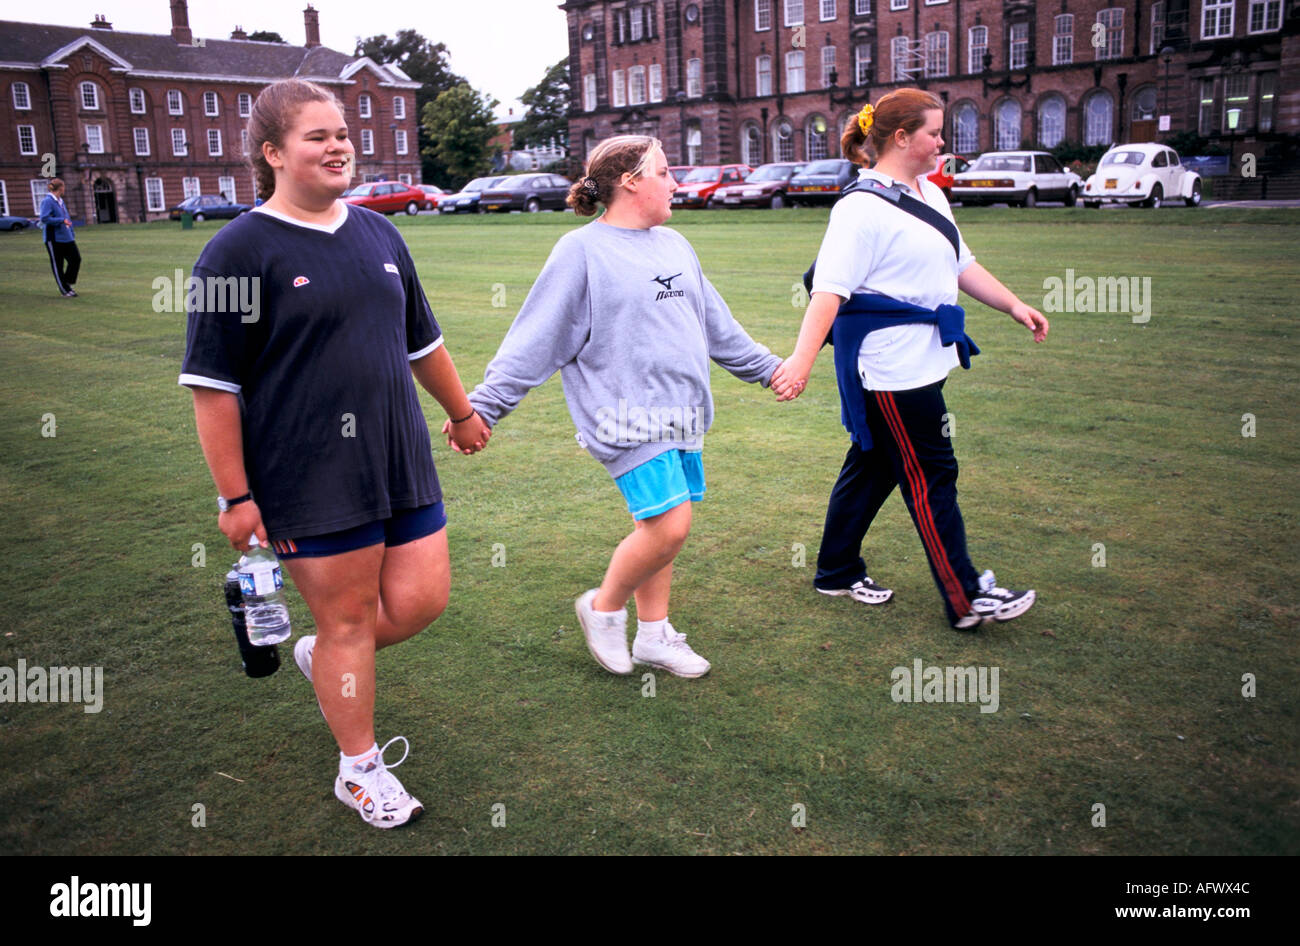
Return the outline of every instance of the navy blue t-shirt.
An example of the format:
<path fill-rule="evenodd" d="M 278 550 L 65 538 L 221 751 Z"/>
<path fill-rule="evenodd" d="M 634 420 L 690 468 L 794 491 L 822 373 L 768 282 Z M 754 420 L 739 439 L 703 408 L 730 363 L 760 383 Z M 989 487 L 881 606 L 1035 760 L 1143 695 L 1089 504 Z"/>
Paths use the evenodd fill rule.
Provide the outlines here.
<path fill-rule="evenodd" d="M 187 347 L 179 383 L 237 393 L 241 404 L 245 469 L 271 538 L 298 538 L 346 529 L 441 500 L 426 418 L 420 408 L 410 362 L 435 350 L 442 340 L 405 243 L 394 226 L 379 213 L 346 204 L 343 218 L 328 227 L 300 224 L 256 210 L 234 219 L 207 243 L 192 272 L 199 281 L 187 291 Z M 254 305 L 251 277 L 260 280 Z"/>

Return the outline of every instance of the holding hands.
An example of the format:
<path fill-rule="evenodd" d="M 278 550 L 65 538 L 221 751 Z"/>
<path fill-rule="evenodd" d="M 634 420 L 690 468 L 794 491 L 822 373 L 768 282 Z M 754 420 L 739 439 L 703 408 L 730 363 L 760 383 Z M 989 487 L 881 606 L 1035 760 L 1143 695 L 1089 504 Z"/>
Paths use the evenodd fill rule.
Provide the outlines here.
<path fill-rule="evenodd" d="M 468 455 L 476 453 L 484 449 L 491 435 L 491 429 L 475 411 L 469 417 L 455 424 L 450 418 L 443 424 L 442 433 L 447 436 L 448 445 L 456 452 Z"/>
<path fill-rule="evenodd" d="M 806 387 L 812 366 L 811 362 L 798 358 L 796 353 L 781 363 L 772 375 L 771 386 L 779 401 L 788 401 L 798 397 Z"/>

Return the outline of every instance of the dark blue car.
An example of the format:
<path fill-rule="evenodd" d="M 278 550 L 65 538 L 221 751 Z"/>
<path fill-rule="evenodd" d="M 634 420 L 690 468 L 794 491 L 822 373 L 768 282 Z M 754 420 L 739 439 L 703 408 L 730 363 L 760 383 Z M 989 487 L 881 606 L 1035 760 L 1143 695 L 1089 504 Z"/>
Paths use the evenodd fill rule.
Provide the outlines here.
<path fill-rule="evenodd" d="M 845 159 L 826 159 L 809 163 L 801 172 L 791 177 L 787 191 L 787 196 L 791 203 L 798 205 L 831 204 L 837 200 L 843 188 L 857 177 L 857 166 Z"/>

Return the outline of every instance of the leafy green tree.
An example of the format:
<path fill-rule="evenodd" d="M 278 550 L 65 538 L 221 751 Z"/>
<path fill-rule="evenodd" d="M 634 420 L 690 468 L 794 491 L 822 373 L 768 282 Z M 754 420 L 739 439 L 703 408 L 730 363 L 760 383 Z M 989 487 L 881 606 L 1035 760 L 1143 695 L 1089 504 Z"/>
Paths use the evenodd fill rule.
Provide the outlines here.
<path fill-rule="evenodd" d="M 286 42 L 278 32 L 270 31 L 256 31 L 248 34 L 249 41 L 257 41 L 281 43 Z"/>
<path fill-rule="evenodd" d="M 425 109 L 441 94 L 467 81 L 452 71 L 448 59 L 449 53 L 444 43 L 432 43 L 415 30 L 403 29 L 391 40 L 385 33 L 357 41 L 354 53 L 357 57 L 366 56 L 379 65 L 395 64 L 414 81 L 422 83 L 415 96 L 416 114 L 423 116 Z M 418 130 L 419 151 L 422 156 L 422 181 L 445 187 L 450 183 L 451 176 L 445 166 L 432 156 L 431 143 L 422 122 Z"/>
<path fill-rule="evenodd" d="M 440 166 L 446 169 L 449 184 L 457 188 L 473 177 L 486 173 L 490 168 L 489 142 L 498 132 L 493 110 L 499 104 L 496 100 L 475 91 L 465 82 L 441 94 L 423 109 L 422 126 L 429 139 L 427 154 Z"/>
<path fill-rule="evenodd" d="M 570 92 L 568 62 L 567 58 L 549 68 L 539 84 L 530 88 L 520 97 L 527 110 L 524 118 L 513 127 L 513 147 L 520 150 L 530 145 L 543 146 L 553 140 L 562 147 L 567 147 L 569 98 Z"/>

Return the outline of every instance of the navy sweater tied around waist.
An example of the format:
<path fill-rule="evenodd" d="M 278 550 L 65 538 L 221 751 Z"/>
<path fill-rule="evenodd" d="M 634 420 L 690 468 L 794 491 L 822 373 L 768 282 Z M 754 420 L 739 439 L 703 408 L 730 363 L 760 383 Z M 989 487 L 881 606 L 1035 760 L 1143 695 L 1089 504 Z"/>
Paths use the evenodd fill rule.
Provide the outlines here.
<path fill-rule="evenodd" d="M 862 450 L 870 449 L 872 442 L 866 418 L 864 389 L 858 370 L 858 355 L 864 338 L 873 330 L 904 324 L 938 324 L 942 345 L 956 345 L 961 366 L 968 371 L 971 356 L 979 354 L 979 349 L 965 331 L 963 307 L 944 304 L 933 310 L 879 294 L 857 292 L 841 305 L 826 341 L 835 348 L 835 366 L 842 407 L 842 423 Z"/>

